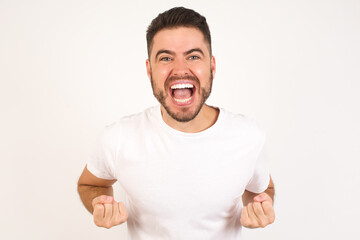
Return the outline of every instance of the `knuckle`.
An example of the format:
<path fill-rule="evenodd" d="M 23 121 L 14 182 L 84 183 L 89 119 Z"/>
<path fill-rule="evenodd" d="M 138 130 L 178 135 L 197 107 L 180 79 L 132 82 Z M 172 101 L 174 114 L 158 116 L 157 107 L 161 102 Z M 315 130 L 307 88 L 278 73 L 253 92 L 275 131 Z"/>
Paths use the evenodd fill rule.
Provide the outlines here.
<path fill-rule="evenodd" d="M 261 205 L 261 203 L 257 202 L 255 203 L 254 204 L 254 209 L 259 210 L 262 208 Z"/>
<path fill-rule="evenodd" d="M 117 215 L 114 220 L 114 225 L 118 225 L 122 223 L 122 219 L 120 215 Z"/>
<path fill-rule="evenodd" d="M 256 228 L 260 226 L 260 224 L 257 220 L 253 220 L 251 223 L 251 226 L 254 228 Z"/>
<path fill-rule="evenodd" d="M 260 222 L 259 226 L 262 228 L 264 228 L 268 225 L 264 222 Z"/>
<path fill-rule="evenodd" d="M 123 217 L 122 218 L 125 222 L 128 218 L 128 212 L 125 212 Z"/>
<path fill-rule="evenodd" d="M 253 227 L 253 225 L 251 221 L 246 221 L 244 225 L 244 226 L 249 227 Z"/>
<path fill-rule="evenodd" d="M 262 226 L 266 224 L 266 223 L 265 219 L 259 218 L 257 222 L 258 226 Z"/>
<path fill-rule="evenodd" d="M 250 223 L 252 222 L 247 219 L 240 219 L 241 224 L 246 227 L 250 227 L 252 223 Z"/>
<path fill-rule="evenodd" d="M 248 228 L 256 228 L 256 224 L 252 223 L 251 222 L 248 226 Z"/>
<path fill-rule="evenodd" d="M 113 226 L 109 223 L 105 223 L 103 226 L 104 228 L 109 229 Z"/>
<path fill-rule="evenodd" d="M 94 211 L 98 211 L 102 210 L 103 206 L 100 204 L 96 204 L 94 207 Z"/>
<path fill-rule="evenodd" d="M 240 222 L 244 227 L 246 225 L 247 221 L 242 218 L 240 218 Z"/>
<path fill-rule="evenodd" d="M 99 197 L 95 197 L 92 201 L 93 204 L 95 204 L 101 201 L 102 197 L 103 196 L 97 196 Z"/>
<path fill-rule="evenodd" d="M 98 219 L 94 219 L 94 222 L 96 226 L 101 227 L 101 223 Z"/>

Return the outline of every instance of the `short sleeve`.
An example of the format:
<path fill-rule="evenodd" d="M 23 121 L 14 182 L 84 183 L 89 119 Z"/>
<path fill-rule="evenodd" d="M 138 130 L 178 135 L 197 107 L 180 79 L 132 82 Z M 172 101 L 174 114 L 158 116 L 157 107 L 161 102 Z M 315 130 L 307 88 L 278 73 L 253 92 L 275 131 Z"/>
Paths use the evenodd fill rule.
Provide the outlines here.
<path fill-rule="evenodd" d="M 87 169 L 94 175 L 99 178 L 111 180 L 116 179 L 114 172 L 114 165 L 116 145 L 116 140 L 113 135 L 114 135 L 109 127 L 105 127 L 97 139 L 93 150 L 87 162 Z"/>
<path fill-rule="evenodd" d="M 256 157 L 256 161 L 252 177 L 248 184 L 247 183 L 246 190 L 247 190 L 254 193 L 259 193 L 264 192 L 267 188 L 269 184 L 270 180 L 270 175 L 268 167 L 268 159 L 266 146 L 265 141 L 265 136 L 264 139 L 263 143 L 259 149 L 259 153 L 257 159 Z"/>

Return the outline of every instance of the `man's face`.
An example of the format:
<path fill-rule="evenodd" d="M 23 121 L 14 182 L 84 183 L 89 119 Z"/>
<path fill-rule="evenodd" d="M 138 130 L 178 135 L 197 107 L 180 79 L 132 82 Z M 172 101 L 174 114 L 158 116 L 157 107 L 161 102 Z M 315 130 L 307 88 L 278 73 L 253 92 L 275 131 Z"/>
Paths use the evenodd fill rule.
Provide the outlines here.
<path fill-rule="evenodd" d="M 148 75 L 151 81 L 154 95 L 172 118 L 179 122 L 188 122 L 196 117 L 211 92 L 212 82 L 215 71 L 215 59 L 210 54 L 207 42 L 205 42 L 203 35 L 197 28 L 179 27 L 178 28 L 164 29 L 160 31 L 154 36 L 152 49 L 149 58 L 146 63 Z"/>

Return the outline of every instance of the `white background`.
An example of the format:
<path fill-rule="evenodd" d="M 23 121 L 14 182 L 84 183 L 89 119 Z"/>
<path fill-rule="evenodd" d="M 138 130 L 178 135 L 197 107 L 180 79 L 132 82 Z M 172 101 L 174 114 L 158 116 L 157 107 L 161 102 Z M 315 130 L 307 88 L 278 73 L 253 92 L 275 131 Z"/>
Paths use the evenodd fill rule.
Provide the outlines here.
<path fill-rule="evenodd" d="M 264 229 L 244 230 L 244 239 L 290 239 L 294 240 L 315 239 L 359 239 L 360 195 L 360 96 L 360 1 L 341 0 L 213 1 L 134 1 L 99 0 L 35 1 L 0 0 L 0 128 L 1 190 L 0 239 L 126 239 L 126 224 L 109 230 L 98 228 L 92 223 L 91 215 L 83 208 L 76 191 L 77 180 L 85 164 L 97 136 L 103 127 L 125 115 L 137 112 L 156 104 L 145 69 L 146 50 L 145 31 L 151 20 L 161 12 L 175 6 L 190 7 L 206 16 L 212 33 L 214 54 L 217 61 L 217 73 L 214 80 L 213 92 L 208 103 L 255 118 L 267 134 L 271 171 L 276 187 L 276 223 Z M 116 197 L 121 200 L 122 194 L 117 184 Z"/>

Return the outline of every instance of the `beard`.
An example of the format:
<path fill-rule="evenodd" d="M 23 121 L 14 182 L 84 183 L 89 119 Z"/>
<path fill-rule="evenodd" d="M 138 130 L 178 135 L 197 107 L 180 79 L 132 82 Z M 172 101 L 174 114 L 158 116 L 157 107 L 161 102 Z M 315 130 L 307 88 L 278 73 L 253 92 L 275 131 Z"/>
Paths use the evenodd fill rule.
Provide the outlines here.
<path fill-rule="evenodd" d="M 210 96 L 212 88 L 213 76 L 212 71 L 210 71 L 209 84 L 201 89 L 200 86 L 200 82 L 197 77 L 193 76 L 171 77 L 167 78 L 164 85 L 164 89 L 166 90 L 171 82 L 175 80 L 185 79 L 189 79 L 193 80 L 197 83 L 199 88 L 196 88 L 196 90 L 200 89 L 200 101 L 198 105 L 193 112 L 189 111 L 189 107 L 183 107 L 180 113 L 172 111 L 170 107 L 166 103 L 166 97 L 171 97 L 173 96 L 168 96 L 168 92 L 163 91 L 158 87 L 153 79 L 151 74 L 151 85 L 153 90 L 153 94 L 155 97 L 164 108 L 169 115 L 175 120 L 179 122 L 188 122 L 194 119 L 198 115 L 209 96 Z"/>

